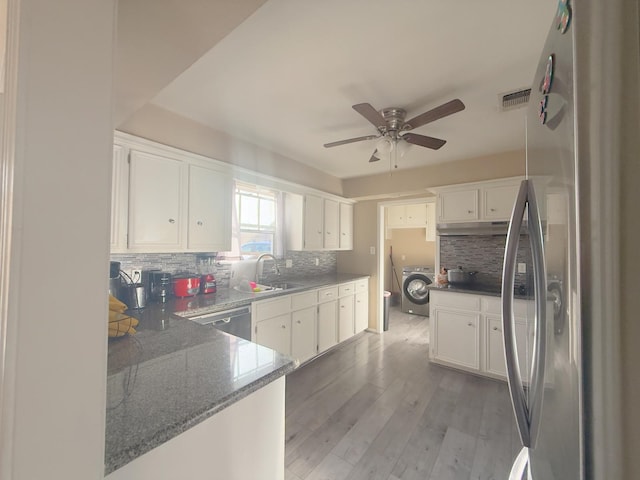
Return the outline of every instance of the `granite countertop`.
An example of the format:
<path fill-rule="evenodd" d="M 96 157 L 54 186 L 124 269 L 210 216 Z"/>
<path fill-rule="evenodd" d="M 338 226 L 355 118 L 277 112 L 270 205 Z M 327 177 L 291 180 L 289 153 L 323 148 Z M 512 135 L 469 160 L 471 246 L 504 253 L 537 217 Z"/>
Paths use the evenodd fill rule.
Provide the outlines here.
<path fill-rule="evenodd" d="M 219 288 L 215 294 L 199 295 L 182 299 L 175 298 L 170 301 L 172 310 L 177 316 L 188 317 L 225 310 L 250 304 L 252 302 L 287 294 L 295 293 L 325 286 L 348 282 L 368 277 L 368 275 L 356 274 L 341 274 L 324 275 L 311 277 L 293 277 L 279 278 L 272 283 L 289 283 L 295 286 L 284 290 L 279 290 L 256 293 L 244 292 L 229 288 Z M 263 282 L 268 284 L 271 282 Z"/>
<path fill-rule="evenodd" d="M 220 287 L 216 293 L 182 299 L 174 298 L 163 304 L 151 303 L 145 308 L 128 312 L 140 321 L 135 335 L 109 340 L 108 361 L 105 462 L 105 475 L 174 437 L 296 368 L 297 364 L 294 360 L 271 349 L 219 331 L 209 325 L 200 325 L 183 317 L 224 310 L 250 304 L 255 301 L 364 278 L 368 275 L 339 274 L 312 278 L 291 278 L 286 281 L 296 284 L 296 288 L 255 294 Z"/>

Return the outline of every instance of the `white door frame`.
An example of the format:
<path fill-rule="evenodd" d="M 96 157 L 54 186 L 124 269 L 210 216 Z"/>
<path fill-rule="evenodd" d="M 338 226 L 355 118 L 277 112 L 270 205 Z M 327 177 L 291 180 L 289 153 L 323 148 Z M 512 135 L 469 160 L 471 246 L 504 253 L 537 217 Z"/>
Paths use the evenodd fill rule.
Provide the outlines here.
<path fill-rule="evenodd" d="M 378 299 L 377 320 L 376 332 L 380 333 L 383 332 L 384 307 L 383 294 L 384 290 L 385 260 L 386 253 L 384 250 L 386 233 L 385 210 L 388 207 L 394 205 L 403 205 L 419 203 L 435 203 L 435 197 L 428 197 L 406 198 L 398 200 L 391 200 L 378 202 L 377 207 L 377 279 L 376 294 Z M 438 256 L 436 252 L 436 261 Z"/>
<path fill-rule="evenodd" d="M 11 243 L 14 182 L 17 90 L 18 46 L 20 0 L 0 0 L 0 15 L 6 14 L 5 20 L 6 31 L 0 32 L 5 38 L 5 51 L 0 53 L 4 58 L 2 63 L 4 70 L 0 76 L 3 82 L 1 115 L 2 121 L 0 137 L 0 263 L 2 267 L 0 271 L 0 479 L 11 479 L 12 469 L 12 442 L 14 422 L 15 367 L 17 318 L 9 316 L 9 289 L 10 279 L 15 278 L 19 275 L 18 258 L 11 258 Z"/>

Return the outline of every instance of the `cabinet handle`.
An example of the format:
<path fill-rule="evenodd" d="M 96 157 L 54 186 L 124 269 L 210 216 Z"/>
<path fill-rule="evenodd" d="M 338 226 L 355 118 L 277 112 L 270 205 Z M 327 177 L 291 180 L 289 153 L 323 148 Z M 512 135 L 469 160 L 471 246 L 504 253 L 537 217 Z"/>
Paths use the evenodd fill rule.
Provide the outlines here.
<path fill-rule="evenodd" d="M 301 321 L 299 320 L 298 319 L 297 324 L 301 324 Z"/>
<path fill-rule="evenodd" d="M 495 331 L 500 331 L 500 329 L 498 327 L 494 326 L 493 329 Z"/>
<path fill-rule="evenodd" d="M 197 221 L 197 225 L 200 226 L 204 225 L 203 224 L 203 222 L 201 221 Z"/>
<path fill-rule="evenodd" d="M 327 233 L 326 231 L 327 235 L 331 235 L 331 232 L 327 231 Z"/>
<path fill-rule="evenodd" d="M 168 219 L 169 223 L 173 224 L 175 223 L 175 219 L 171 218 Z"/>
<path fill-rule="evenodd" d="M 474 211 L 472 210 L 468 210 L 469 215 L 470 214 L 474 213 Z"/>
<path fill-rule="evenodd" d="M 492 212 L 495 212 L 497 210 L 494 208 L 490 208 L 491 213 Z"/>
<path fill-rule="evenodd" d="M 470 323 L 469 321 L 468 326 L 473 327 L 474 325 L 471 321 Z"/>
<path fill-rule="evenodd" d="M 345 307 L 345 305 L 341 305 L 340 308 L 344 309 Z"/>
<path fill-rule="evenodd" d="M 317 233 L 320 234 L 323 232 L 320 230 L 318 230 Z"/>
<path fill-rule="evenodd" d="M 343 232 L 342 235 L 345 236 L 346 236 L 346 233 Z"/>
<path fill-rule="evenodd" d="M 284 325 L 281 326 L 282 329 L 286 329 L 286 326 Z"/>

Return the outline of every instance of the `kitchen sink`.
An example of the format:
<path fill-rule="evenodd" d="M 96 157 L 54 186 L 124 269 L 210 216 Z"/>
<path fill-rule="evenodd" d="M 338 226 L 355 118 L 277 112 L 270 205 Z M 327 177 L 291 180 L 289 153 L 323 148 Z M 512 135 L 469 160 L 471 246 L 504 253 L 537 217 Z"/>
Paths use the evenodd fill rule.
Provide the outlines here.
<path fill-rule="evenodd" d="M 248 284 L 235 285 L 234 289 L 241 292 L 250 293 L 254 293 L 258 294 L 300 288 L 304 286 L 303 284 L 294 283 L 286 282 L 280 282 L 267 285 L 268 284 L 256 284 L 255 290 Z"/>
<path fill-rule="evenodd" d="M 291 289 L 300 288 L 304 286 L 303 284 L 294 283 L 288 282 L 283 282 L 279 283 L 276 283 L 269 285 L 275 289 L 280 290 L 287 290 Z"/>

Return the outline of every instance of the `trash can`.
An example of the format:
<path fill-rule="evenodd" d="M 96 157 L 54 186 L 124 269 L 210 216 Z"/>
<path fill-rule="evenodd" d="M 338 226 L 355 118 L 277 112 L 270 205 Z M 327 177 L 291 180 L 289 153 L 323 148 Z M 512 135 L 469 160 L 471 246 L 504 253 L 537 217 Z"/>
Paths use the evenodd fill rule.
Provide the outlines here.
<path fill-rule="evenodd" d="M 384 310 L 383 311 L 383 331 L 387 331 L 389 327 L 389 312 L 392 294 L 388 291 L 384 291 L 383 298 L 383 302 L 384 302 L 383 306 Z"/>

